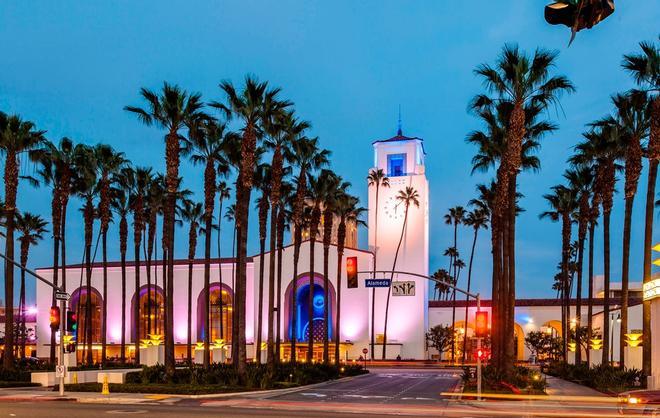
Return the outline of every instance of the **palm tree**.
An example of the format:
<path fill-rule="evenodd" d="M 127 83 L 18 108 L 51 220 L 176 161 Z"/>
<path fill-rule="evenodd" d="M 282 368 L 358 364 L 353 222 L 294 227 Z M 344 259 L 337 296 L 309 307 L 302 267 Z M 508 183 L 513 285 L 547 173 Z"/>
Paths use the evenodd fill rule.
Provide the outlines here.
<path fill-rule="evenodd" d="M 260 191 L 261 195 L 257 200 L 257 204 L 259 231 L 260 264 L 258 280 L 258 297 L 257 330 L 255 350 L 255 358 L 257 363 L 261 364 L 261 355 L 263 320 L 263 314 L 264 262 L 268 215 L 270 208 L 270 204 L 269 200 L 271 180 L 271 167 L 266 164 L 259 164 L 257 167 L 255 182 L 256 188 Z M 269 317 L 272 315 L 268 313 Z"/>
<path fill-rule="evenodd" d="M 651 281 L 651 254 L 653 223 L 653 203 L 655 199 L 655 190 L 660 152 L 660 46 L 650 42 L 640 42 L 641 53 L 625 55 L 622 65 L 631 75 L 639 88 L 647 93 L 651 102 L 650 119 L 650 132 L 646 156 L 649 161 L 649 165 L 645 214 L 644 255 L 643 264 L 643 283 Z M 649 300 L 643 302 L 643 332 L 644 336 L 643 353 L 643 370 L 646 375 L 651 375 L 651 313 Z"/>
<path fill-rule="evenodd" d="M 388 188 L 390 187 L 389 179 L 383 170 L 378 168 L 374 168 L 369 171 L 369 175 L 367 177 L 368 187 L 375 187 L 375 208 L 374 221 L 375 225 L 374 232 L 374 247 L 373 252 L 374 258 L 372 278 L 375 278 L 377 269 L 377 242 L 378 220 L 379 198 L 379 192 L 381 187 Z M 370 339 L 372 358 L 375 354 L 375 299 L 375 288 L 372 288 L 371 326 L 370 333 Z"/>
<path fill-rule="evenodd" d="M 327 180 L 326 193 L 322 203 L 322 231 L 323 253 L 324 298 L 324 318 L 323 359 L 324 363 L 329 364 L 329 323 L 331 319 L 329 315 L 329 251 L 332 239 L 332 235 L 337 199 L 341 194 L 346 192 L 350 186 L 350 183 L 342 181 L 341 177 L 331 173 Z"/>
<path fill-rule="evenodd" d="M 112 192 L 112 198 L 110 206 L 120 218 L 119 227 L 119 237 L 121 276 L 121 337 L 120 360 L 122 364 L 125 363 L 126 357 L 125 353 L 126 347 L 125 337 L 126 329 L 126 282 L 127 278 L 126 267 L 126 258 L 128 238 L 128 224 L 127 217 L 131 210 L 130 193 L 135 180 L 135 172 L 133 168 L 129 166 L 121 169 L 121 171 L 115 175 L 112 182 L 116 185 Z M 136 323 L 140 318 L 136 317 Z"/>
<path fill-rule="evenodd" d="M 404 204 L 404 218 L 402 226 L 400 239 L 397 248 L 393 262 L 390 281 L 394 280 L 394 275 L 399 252 L 406 231 L 409 209 L 411 204 L 418 208 L 419 208 L 419 193 L 412 187 L 408 186 L 403 190 L 399 190 L 395 198 L 398 204 Z M 383 339 L 382 359 L 385 360 L 386 354 L 388 317 L 389 309 L 389 302 L 391 294 L 391 286 L 388 290 L 386 302 L 385 317 Z"/>
<path fill-rule="evenodd" d="M 15 115 L 10 116 L 0 112 L 0 152 L 5 155 L 4 173 L 5 195 L 6 243 L 5 252 L 7 259 L 14 260 L 14 244 L 15 216 L 17 209 L 16 205 L 17 200 L 20 162 L 21 155 L 40 146 L 44 140 L 43 131 L 38 131 L 32 122 L 22 120 L 19 116 Z M 14 264 L 6 262 L 5 270 L 5 342 L 3 366 L 7 370 L 14 370 L 14 320 L 13 316 L 14 296 Z"/>
<path fill-rule="evenodd" d="M 472 269 L 476 245 L 478 233 L 479 229 L 488 229 L 489 216 L 488 212 L 478 208 L 467 213 L 463 221 L 466 226 L 471 226 L 474 232 L 473 241 L 471 248 L 470 257 L 468 268 L 468 276 L 466 290 L 468 294 L 466 296 L 465 317 L 464 322 L 467 330 L 468 316 L 469 294 L 471 286 Z M 464 338 L 463 342 L 462 357 L 462 362 L 465 363 L 466 358 L 467 338 Z"/>
<path fill-rule="evenodd" d="M 260 126 L 267 117 L 267 113 L 288 107 L 290 103 L 286 101 L 280 101 L 276 99 L 280 91 L 279 88 L 268 89 L 268 84 L 264 82 L 259 82 L 251 76 L 246 76 L 244 89 L 238 93 L 231 82 L 224 81 L 219 84 L 227 99 L 227 105 L 215 102 L 211 105 L 225 112 L 228 118 L 234 116 L 243 121 L 240 166 L 236 188 L 237 272 L 237 283 L 234 313 L 237 318 L 237 327 L 233 328 L 232 349 L 232 359 L 240 375 L 244 375 L 246 368 L 245 325 L 246 274 L 247 252 L 248 221 L 251 190 L 254 184 L 254 173 L 257 162 L 257 142 Z"/>
<path fill-rule="evenodd" d="M 293 141 L 291 149 L 286 152 L 287 160 L 298 167 L 299 171 L 296 180 L 296 187 L 294 199 L 292 203 L 291 219 L 294 229 L 294 240 L 292 302 L 292 309 L 293 313 L 292 317 L 291 328 L 295 330 L 298 318 L 295 307 L 297 306 L 297 287 L 298 265 L 302 240 L 302 231 L 305 225 L 304 208 L 307 191 L 307 178 L 309 173 L 327 164 L 330 152 L 326 150 L 320 150 L 318 147 L 318 138 L 307 138 L 303 136 Z M 296 343 L 297 337 L 294 331 L 291 338 L 291 361 L 295 363 L 296 359 Z"/>
<path fill-rule="evenodd" d="M 454 336 L 452 339 L 452 345 L 451 352 L 452 350 L 451 359 L 452 363 L 456 362 L 455 361 L 456 338 L 455 337 L 455 316 L 456 294 L 456 290 L 454 287 L 452 290 L 452 304 L 453 308 L 452 317 L 452 332 Z M 458 258 L 458 254 L 453 263 L 454 275 L 452 281 L 453 286 L 457 286 L 460 277 L 460 273 L 463 268 L 465 268 L 465 264 L 463 260 Z M 467 322 L 464 326 L 467 328 Z"/>
<path fill-rule="evenodd" d="M 18 241 L 20 242 L 20 263 L 23 268 L 21 271 L 21 278 L 19 298 L 20 331 L 21 335 L 20 343 L 21 345 L 21 358 L 25 358 L 26 330 L 25 316 L 26 314 L 25 308 L 26 304 L 25 285 L 25 268 L 27 265 L 30 248 L 31 245 L 36 245 L 39 241 L 43 239 L 43 234 L 47 232 L 47 222 L 37 215 L 26 212 L 22 213 L 16 212 L 16 229 L 19 233 Z"/>
<path fill-rule="evenodd" d="M 223 154 L 224 140 L 227 134 L 226 124 L 220 124 L 212 120 L 204 119 L 190 131 L 190 140 L 183 149 L 184 154 L 190 154 L 193 164 L 202 164 L 204 168 L 204 229 L 210 231 L 212 226 L 216 189 L 218 166 L 224 167 L 224 172 L 229 168 Z M 205 297 L 204 306 L 205 323 L 204 342 L 204 353 L 203 364 L 206 369 L 210 364 L 210 275 L 211 241 L 212 237 L 209 232 L 205 235 L 204 258 L 204 293 Z M 191 359 L 189 352 L 189 360 Z"/>
<path fill-rule="evenodd" d="M 596 122 L 596 125 L 609 125 L 615 127 L 621 146 L 624 150 L 621 159 L 625 161 L 625 183 L 624 188 L 625 206 L 622 251 L 621 323 L 620 342 L 620 363 L 623 367 L 624 352 L 628 321 L 628 296 L 631 223 L 633 205 L 642 168 L 642 152 L 641 141 L 648 135 L 649 121 L 649 103 L 645 92 L 639 91 L 627 94 L 616 94 L 612 99 L 615 109 L 615 115 L 607 117 Z"/>
<path fill-rule="evenodd" d="M 430 276 L 436 281 L 434 287 L 434 299 L 439 301 L 441 297 L 444 297 L 449 290 L 449 288 L 446 283 L 447 283 L 445 279 L 449 276 L 447 270 L 443 269 L 439 269 Z"/>
<path fill-rule="evenodd" d="M 100 233 L 102 245 L 103 292 L 102 324 L 101 335 L 101 362 L 104 367 L 106 363 L 107 337 L 107 238 L 107 234 L 110 222 L 112 218 L 111 205 L 112 198 L 111 193 L 113 175 L 119 172 L 119 171 L 126 162 L 123 153 L 114 151 L 112 147 L 104 144 L 99 144 L 94 147 L 96 166 L 98 173 L 98 184 L 99 192 L 98 215 L 100 222 Z"/>
<path fill-rule="evenodd" d="M 282 183 L 280 190 L 281 194 L 279 207 L 277 215 L 277 235 L 276 239 L 277 257 L 277 300 L 276 349 L 275 357 L 278 362 L 281 358 L 281 329 L 282 307 L 281 297 L 282 293 L 282 259 L 284 244 L 284 236 L 285 230 L 290 229 L 291 213 L 289 209 L 293 199 L 293 185 L 286 181 Z"/>
<path fill-rule="evenodd" d="M 569 280 L 569 265 L 571 238 L 572 219 L 578 204 L 577 202 L 575 190 L 562 185 L 552 186 L 552 194 L 543 195 L 552 210 L 539 214 L 540 219 L 548 218 L 554 222 L 561 221 L 562 254 L 561 261 L 561 270 L 562 278 L 561 282 L 562 296 L 562 322 L 563 348 L 563 355 L 564 361 L 567 361 L 568 353 L 568 337 L 569 333 L 568 316 L 566 312 L 569 306 L 570 291 Z"/>
<path fill-rule="evenodd" d="M 271 166 L 270 202 L 271 210 L 271 218 L 269 246 L 269 298 L 268 321 L 268 341 L 267 362 L 272 369 L 276 358 L 279 362 L 279 336 L 280 302 L 277 303 L 278 319 L 276 349 L 273 351 L 273 323 L 275 276 L 275 263 L 277 238 L 280 231 L 278 230 L 280 219 L 284 223 L 284 217 L 279 215 L 284 212 L 281 203 L 283 178 L 287 171 L 284 166 L 284 157 L 289 151 L 292 141 L 298 138 L 309 126 L 308 122 L 296 120 L 293 111 L 286 111 L 272 114 L 265 121 L 265 131 L 269 134 L 265 145 L 273 151 Z M 279 284 L 276 298 L 280 299 Z"/>
<path fill-rule="evenodd" d="M 183 221 L 188 223 L 189 227 L 188 238 L 188 300 L 187 319 L 188 323 L 187 332 L 187 362 L 192 365 L 192 293 L 193 271 L 193 262 L 195 258 L 198 234 L 201 223 L 206 216 L 202 203 L 197 203 L 187 200 L 184 204 L 183 208 L 181 212 L 181 217 Z M 205 319 L 205 341 L 210 339 L 206 334 L 211 329 L 208 325 L 209 317 L 208 314 Z M 209 287 L 206 287 L 203 291 L 209 293 Z M 205 352 L 209 351 L 205 347 Z M 205 298 L 208 298 L 205 293 Z"/>
<path fill-rule="evenodd" d="M 360 218 L 367 210 L 359 205 L 359 199 L 349 194 L 345 191 L 340 191 L 337 197 L 335 208 L 335 212 L 339 220 L 337 231 L 337 301 L 335 349 L 334 350 L 335 364 L 340 364 L 341 311 L 341 297 L 342 285 L 341 280 L 342 276 L 343 256 L 345 245 L 347 226 L 351 228 L 356 228 L 361 225 L 366 226 L 366 223 Z"/>
<path fill-rule="evenodd" d="M 564 175 L 569 185 L 575 194 L 577 201 L 577 209 L 575 216 L 578 226 L 577 255 L 577 260 L 576 264 L 577 272 L 575 337 L 576 347 L 581 347 L 581 329 L 582 286 L 584 246 L 588 227 L 590 222 L 591 212 L 590 200 L 592 196 L 593 182 L 593 171 L 590 165 L 567 170 Z M 576 350 L 576 364 L 581 364 L 581 349 Z"/>
<path fill-rule="evenodd" d="M 457 206 L 449 209 L 448 213 L 444 215 L 445 224 L 454 226 L 454 237 L 453 248 L 457 250 L 457 233 L 458 225 L 463 223 L 466 212 L 462 206 Z M 450 255 L 450 274 L 453 267 L 453 272 L 454 280 L 456 280 L 456 269 L 455 262 L 459 254 L 457 253 Z M 454 323 L 456 306 L 455 305 L 455 296 L 456 290 L 452 288 L 452 332 L 454 332 Z M 451 359 L 452 363 L 454 362 L 455 350 L 454 344 L 456 339 L 452 339 Z"/>
<path fill-rule="evenodd" d="M 139 301 L 134 306 L 134 316 L 135 320 L 132 325 L 134 328 L 135 337 L 134 342 L 135 363 L 140 365 L 139 350 L 140 328 L 141 319 L 140 316 L 140 307 L 139 296 L 141 283 L 140 276 L 141 267 L 140 258 L 140 248 L 143 242 L 142 235 L 145 229 L 145 218 L 148 219 L 149 215 L 145 207 L 145 202 L 149 190 L 153 181 L 151 168 L 136 167 L 132 176 L 126 176 L 125 180 L 130 192 L 129 200 L 133 218 L 134 265 L 135 293 Z M 150 282 L 147 289 L 147 299 L 150 300 Z M 147 264 L 147 277 L 149 277 L 150 264 Z"/>
<path fill-rule="evenodd" d="M 495 365 L 499 369 L 507 371 L 512 369 L 514 358 L 514 320 L 513 315 L 515 296 L 515 226 L 517 175 L 523 167 L 524 145 L 527 133 L 528 110 L 539 111 L 557 103 L 561 94 L 575 91 L 572 84 L 565 76 L 550 76 L 550 69 L 555 64 L 557 53 L 538 48 L 531 57 L 514 45 L 505 45 L 495 67 L 485 64 L 478 66 L 474 73 L 483 78 L 487 91 L 495 96 L 491 98 L 485 95 L 478 95 L 471 106 L 475 109 L 481 109 L 504 105 L 510 108 L 506 125 L 505 145 L 500 157 L 500 165 L 497 171 L 496 189 L 491 218 L 491 226 L 494 236 L 499 238 L 493 241 L 493 298 L 499 306 L 495 306 L 493 312 L 492 333 L 500 338 L 493 339 L 493 349 L 492 353 Z"/>
<path fill-rule="evenodd" d="M 85 345 L 83 349 L 87 357 L 82 356 L 88 365 L 93 365 L 92 340 L 92 322 L 91 318 L 92 300 L 91 284 L 92 268 L 92 256 L 91 251 L 93 236 L 93 225 L 96 215 L 94 200 L 97 193 L 97 181 L 96 154 L 92 147 L 82 144 L 77 144 L 75 150 L 76 170 L 78 174 L 75 189 L 77 194 L 83 201 L 84 241 L 85 252 L 84 256 L 85 260 L 85 276 L 86 280 L 85 287 L 85 307 L 84 328 L 83 332 Z"/>
<path fill-rule="evenodd" d="M 160 95 L 145 88 L 140 91 L 142 98 L 148 103 L 146 108 L 127 106 L 124 109 L 137 115 L 140 121 L 148 126 L 155 124 L 168 132 L 165 136 L 166 144 L 165 150 L 166 168 L 166 174 L 165 178 L 167 195 L 166 206 L 164 213 L 164 230 L 168 231 L 167 241 L 169 257 L 168 265 L 166 297 L 167 301 L 166 309 L 165 342 L 165 364 L 168 376 L 173 376 L 175 364 L 174 351 L 173 316 L 174 236 L 174 224 L 176 200 L 176 195 L 179 184 L 180 143 L 184 138 L 181 132 L 185 127 L 189 128 L 196 125 L 200 119 L 205 119 L 206 115 L 202 112 L 203 105 L 200 94 L 190 94 L 175 85 L 164 83 Z"/>

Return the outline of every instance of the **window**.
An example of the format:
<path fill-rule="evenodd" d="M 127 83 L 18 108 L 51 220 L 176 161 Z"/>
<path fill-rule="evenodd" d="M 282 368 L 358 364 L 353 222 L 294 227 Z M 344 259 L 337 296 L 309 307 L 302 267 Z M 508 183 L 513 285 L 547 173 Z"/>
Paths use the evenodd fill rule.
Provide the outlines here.
<path fill-rule="evenodd" d="M 406 175 L 406 153 L 400 154 L 392 154 L 388 155 L 388 176 L 391 177 L 402 176 Z"/>

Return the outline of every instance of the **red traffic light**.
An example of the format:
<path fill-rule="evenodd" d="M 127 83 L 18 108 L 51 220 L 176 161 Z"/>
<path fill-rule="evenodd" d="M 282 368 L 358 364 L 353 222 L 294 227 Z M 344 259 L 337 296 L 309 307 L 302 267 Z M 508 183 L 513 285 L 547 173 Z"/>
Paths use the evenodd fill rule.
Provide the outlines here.
<path fill-rule="evenodd" d="M 358 262 L 357 257 L 353 256 L 346 258 L 347 283 L 347 288 L 357 288 L 358 286 L 357 272 Z"/>
<path fill-rule="evenodd" d="M 487 350 L 482 348 L 475 351 L 475 357 L 481 360 L 486 360 L 489 358 L 490 354 L 491 353 Z"/>
<path fill-rule="evenodd" d="M 75 311 L 73 311 L 69 310 L 68 312 L 67 310 L 66 327 L 66 331 L 72 333 L 76 333 L 77 331 L 77 315 Z"/>
<path fill-rule="evenodd" d="M 485 337 L 488 333 L 489 326 L 488 321 L 488 311 L 477 311 L 475 318 L 475 333 L 477 337 Z"/>
<path fill-rule="evenodd" d="M 50 328 L 55 329 L 59 328 L 60 324 L 60 308 L 56 306 L 52 306 L 50 310 Z"/>

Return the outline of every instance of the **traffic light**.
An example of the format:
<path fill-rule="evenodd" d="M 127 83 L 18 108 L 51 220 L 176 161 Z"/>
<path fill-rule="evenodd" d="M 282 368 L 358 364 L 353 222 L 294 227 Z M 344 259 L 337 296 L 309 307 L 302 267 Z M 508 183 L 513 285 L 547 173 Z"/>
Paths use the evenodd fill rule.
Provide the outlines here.
<path fill-rule="evenodd" d="M 545 6 L 544 16 L 547 23 L 554 25 L 562 24 L 572 29 L 571 43 L 576 32 L 586 28 L 589 29 L 606 18 L 614 12 L 614 0 L 559 0 Z"/>
<path fill-rule="evenodd" d="M 347 288 L 358 288 L 357 267 L 357 257 L 353 256 L 354 257 L 347 257 L 346 261 L 347 279 Z"/>
<path fill-rule="evenodd" d="M 487 336 L 488 332 L 488 311 L 477 311 L 475 318 L 475 331 L 476 337 L 483 337 Z"/>
<path fill-rule="evenodd" d="M 77 333 L 77 315 L 75 311 L 68 310 L 67 312 L 66 321 L 66 331 L 70 333 L 75 334 Z"/>
<path fill-rule="evenodd" d="M 484 361 L 489 359 L 490 354 L 489 350 L 488 350 L 484 348 L 480 348 L 476 350 L 475 355 L 477 359 Z"/>
<path fill-rule="evenodd" d="M 60 316 L 60 308 L 56 306 L 52 306 L 50 310 L 50 325 L 51 329 L 55 330 L 59 328 L 61 319 Z"/>

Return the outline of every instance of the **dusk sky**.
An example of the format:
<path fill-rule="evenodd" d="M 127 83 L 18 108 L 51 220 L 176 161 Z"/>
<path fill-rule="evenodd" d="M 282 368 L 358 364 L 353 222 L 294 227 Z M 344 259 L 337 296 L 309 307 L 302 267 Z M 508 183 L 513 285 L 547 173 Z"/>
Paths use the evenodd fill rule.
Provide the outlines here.
<path fill-rule="evenodd" d="M 587 124 L 611 111 L 610 95 L 633 87 L 631 79 L 620 67 L 623 53 L 636 52 L 640 41 L 658 39 L 660 6 L 657 0 L 617 1 L 616 13 L 591 30 L 582 31 L 568 49 L 569 28 L 548 26 L 543 19 L 543 1 L 275 1 L 58 1 L 4 2 L 0 9 L 0 37 L 3 41 L 0 68 L 0 110 L 35 122 L 53 142 L 64 136 L 89 144 L 108 142 L 137 165 L 150 165 L 161 172 L 164 168 L 163 131 L 142 126 L 133 115 L 122 110 L 125 105 L 141 105 L 139 87 L 159 89 L 164 80 L 202 94 L 206 100 L 224 100 L 217 83 L 227 78 L 239 86 L 247 73 L 282 88 L 282 96 L 295 102 L 296 114 L 312 123 L 311 135 L 319 135 L 322 146 L 332 151 L 332 169 L 349 181 L 366 206 L 366 175 L 373 162 L 372 141 L 396 134 L 398 108 L 401 107 L 404 135 L 424 137 L 430 190 L 431 272 L 448 264 L 442 253 L 451 243 L 451 230 L 442 220 L 449 207 L 466 204 L 474 195 L 475 184 L 487 181 L 493 173 L 472 176 L 470 161 L 476 150 L 465 142 L 466 133 L 481 126 L 466 110 L 470 97 L 485 90 L 472 71 L 480 63 L 493 63 L 505 43 L 517 43 L 530 54 L 537 46 L 560 51 L 555 73 L 566 75 L 577 86 L 577 93 L 562 98 L 560 108 L 550 110 L 546 116 L 561 128 L 543 140 L 540 172 L 520 175 L 520 190 L 525 196 L 517 230 L 517 292 L 520 297 L 551 297 L 553 279 L 560 256 L 560 225 L 537 217 L 546 207 L 543 194 L 560 181 L 566 162 Z M 642 269 L 643 208 L 646 191 L 646 169 L 639 186 L 633 217 L 630 280 L 639 281 Z M 477 290 L 490 295 L 490 233 L 481 233 L 473 275 Z M 68 260 L 75 264 L 81 261 L 83 239 L 79 200 L 74 199 L 68 213 Z M 39 213 L 50 221 L 49 191 L 20 183 L 18 209 Z M 612 281 L 619 281 L 624 198 L 617 193 L 612 220 Z M 202 169 L 185 162 L 181 168 L 184 184 L 202 198 Z M 49 236 L 31 252 L 30 267 L 51 265 L 52 241 Z M 472 231 L 461 228 L 458 247 L 467 263 Z M 602 232 L 597 230 L 595 273 L 602 273 Z M 223 255 L 230 254 L 231 236 L 229 224 L 223 224 Z M 183 258 L 188 250 L 184 230 L 179 231 L 176 254 Z M 119 258 L 117 232 L 113 225 L 109 252 L 114 260 Z M 256 224 L 250 231 L 249 253 L 258 252 Z M 34 168 L 26 163 L 23 171 L 29 175 Z M 360 244 L 366 248 L 366 234 L 363 230 Z"/>

